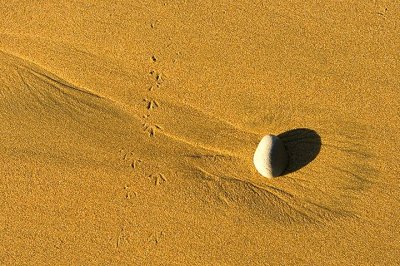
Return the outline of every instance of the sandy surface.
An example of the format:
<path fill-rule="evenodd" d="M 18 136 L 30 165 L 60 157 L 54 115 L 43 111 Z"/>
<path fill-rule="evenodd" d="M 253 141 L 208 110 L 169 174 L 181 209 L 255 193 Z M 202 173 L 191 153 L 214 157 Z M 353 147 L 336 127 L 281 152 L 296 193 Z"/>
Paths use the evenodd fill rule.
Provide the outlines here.
<path fill-rule="evenodd" d="M 400 109 L 400 4 L 396 1 L 297 1 L 208 1 L 114 1 L 63 1 L 3 1 L 0 7 L 0 199 L 0 264 L 5 265 L 400 265 L 399 113 Z M 264 134 L 281 135 L 292 150 L 290 171 L 277 179 L 265 179 L 257 173 L 252 162 L 253 152 Z"/>

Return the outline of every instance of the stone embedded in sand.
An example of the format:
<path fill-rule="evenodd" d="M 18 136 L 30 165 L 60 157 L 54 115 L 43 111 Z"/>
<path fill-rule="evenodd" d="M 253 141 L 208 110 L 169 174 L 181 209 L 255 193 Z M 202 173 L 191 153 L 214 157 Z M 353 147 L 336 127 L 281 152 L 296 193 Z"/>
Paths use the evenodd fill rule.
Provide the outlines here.
<path fill-rule="evenodd" d="M 263 137 L 255 151 L 253 159 L 254 164 L 257 170 L 262 176 L 270 178 L 275 177 L 281 175 L 287 166 L 289 158 L 287 151 L 283 143 L 277 136 L 271 135 L 267 135 Z"/>

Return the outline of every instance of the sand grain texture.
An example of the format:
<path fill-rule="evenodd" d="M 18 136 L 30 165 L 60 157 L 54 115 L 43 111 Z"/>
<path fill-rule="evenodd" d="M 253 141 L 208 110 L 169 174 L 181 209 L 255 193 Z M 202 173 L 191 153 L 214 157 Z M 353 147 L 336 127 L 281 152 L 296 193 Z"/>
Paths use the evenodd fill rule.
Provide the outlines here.
<path fill-rule="evenodd" d="M 219 1 L 119 1 L 115 3 L 88 3 L 80 1 L 35 3 L 28 1 L 2 3 L 0 9 L 0 98 L 0 265 L 351 265 L 400 265 L 399 209 L 400 197 L 398 154 L 400 142 L 398 137 L 400 104 L 399 27 L 400 5 L 394 1 L 310 2 L 269 1 L 258 3 Z M 281 178 L 267 179 L 256 173 L 252 160 L 259 140 L 266 134 L 278 135 L 289 150 L 289 167 Z"/>

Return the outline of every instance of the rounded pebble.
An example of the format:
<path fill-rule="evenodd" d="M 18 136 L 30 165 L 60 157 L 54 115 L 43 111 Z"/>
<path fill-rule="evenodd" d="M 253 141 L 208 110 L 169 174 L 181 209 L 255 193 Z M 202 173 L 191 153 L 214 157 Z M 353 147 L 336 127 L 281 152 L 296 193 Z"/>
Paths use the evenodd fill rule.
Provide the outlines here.
<path fill-rule="evenodd" d="M 253 160 L 255 167 L 260 174 L 265 177 L 269 178 L 276 177 L 282 174 L 286 168 L 289 160 L 288 154 L 283 142 L 276 136 L 272 135 L 267 135 L 263 137 L 258 145 L 254 154 Z"/>

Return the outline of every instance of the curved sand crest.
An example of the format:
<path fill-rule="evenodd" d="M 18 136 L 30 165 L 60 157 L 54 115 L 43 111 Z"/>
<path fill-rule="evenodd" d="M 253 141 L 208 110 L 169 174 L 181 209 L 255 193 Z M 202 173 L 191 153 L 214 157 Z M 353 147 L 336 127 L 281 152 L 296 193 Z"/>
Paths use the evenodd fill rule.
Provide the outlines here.
<path fill-rule="evenodd" d="M 188 198 L 193 199 L 192 209 L 197 211 L 222 210 L 235 217 L 237 209 L 241 215 L 264 221 L 286 224 L 325 224 L 345 218 L 357 217 L 362 213 L 356 204 L 365 189 L 371 185 L 370 177 L 374 170 L 370 163 L 371 154 L 361 138 L 366 133 L 360 125 L 349 128 L 347 122 L 317 129 L 324 140 L 321 156 L 307 167 L 294 172 L 278 182 L 267 182 L 258 178 L 251 161 L 251 156 L 257 140 L 257 135 L 244 129 L 240 126 L 222 122 L 216 117 L 191 107 L 164 100 L 159 101 L 163 108 L 158 121 L 163 128 L 151 138 L 143 131 L 139 113 L 128 113 L 118 108 L 119 103 L 89 93 L 52 75 L 47 71 L 37 68 L 32 71 L 17 59 L 13 64 L 3 64 L 2 68 L 8 71 L 2 76 L 3 88 L 2 115 L 9 124 L 22 120 L 30 122 L 19 126 L 18 135 L 10 128 L 3 129 L 4 135 L 13 136 L 8 142 L 2 142 L 3 147 L 22 145 L 21 154 L 28 149 L 34 151 L 43 150 L 40 156 L 34 154 L 30 160 L 40 159 L 54 164 L 59 161 L 67 167 L 88 175 L 95 172 L 92 168 L 107 169 L 122 167 L 125 175 L 131 174 L 137 155 L 141 161 L 140 172 L 133 175 L 138 179 L 112 179 L 112 175 L 106 175 L 99 170 L 98 178 L 105 175 L 108 179 L 100 179 L 105 184 L 110 180 L 116 183 L 111 186 L 118 192 L 118 184 L 123 198 L 129 200 L 138 199 L 142 206 L 134 205 L 118 215 L 140 212 L 152 214 L 141 218 L 146 221 L 165 215 L 165 211 L 180 215 L 179 209 Z M 131 244 L 124 240 L 124 231 L 133 230 L 138 222 L 135 218 L 124 216 L 130 222 L 121 227 L 114 243 L 118 247 Z M 167 237 L 168 233 L 149 233 L 144 240 L 139 232 L 131 231 L 131 236 L 141 240 L 133 243 L 138 247 L 145 245 L 149 238 Z M 163 211 L 149 211 L 145 207 L 154 204 L 164 207 Z M 110 155 L 120 153 L 122 164 L 110 160 Z M 56 160 L 54 154 L 49 158 L 50 150 L 58 150 L 63 156 Z M 70 197 L 77 192 L 61 186 L 65 195 Z M 105 211 L 84 201 L 82 205 L 97 211 Z M 110 187 L 104 187 L 105 200 L 116 200 L 105 191 Z M 161 195 L 149 190 L 149 184 L 162 191 Z M 80 183 L 83 188 L 82 195 L 91 195 L 84 183 Z M 176 229 L 167 226 L 173 220 L 167 219 L 163 227 L 171 231 Z M 61 144 L 54 136 L 64 137 L 69 143 Z M 337 158 L 336 165 L 332 165 L 328 158 L 333 155 Z M 38 178 L 47 178 L 51 174 L 44 171 Z M 207 132 L 215 138 L 202 138 L 203 132 Z M 64 170 L 62 174 L 70 178 L 75 177 Z M 78 165 L 84 165 L 89 171 L 79 170 Z M 281 121 L 272 121 L 270 131 L 274 130 L 274 124 Z M 103 201 L 103 197 L 93 197 L 94 201 Z M 116 170 L 113 176 L 119 176 L 121 170 Z M 79 156 L 78 152 L 83 152 L 86 156 Z M 344 131 L 349 135 L 336 134 Z M 90 186 L 100 186 L 94 182 Z M 114 207 L 107 205 L 108 210 Z M 98 159 L 100 148 L 102 153 Z M 53 206 L 49 203 L 43 206 Z"/>
<path fill-rule="evenodd" d="M 199 188 L 202 193 L 212 193 L 212 198 L 208 197 L 207 202 L 219 201 L 223 203 L 230 202 L 229 206 L 236 206 L 247 211 L 253 211 L 265 219 L 270 219 L 282 222 L 318 222 L 325 223 L 340 218 L 357 216 L 359 212 L 353 205 L 357 198 L 357 194 L 362 193 L 365 188 L 371 185 L 371 177 L 376 171 L 370 163 L 373 157 L 362 137 L 366 135 L 364 127 L 346 122 L 335 124 L 330 120 L 329 126 L 324 127 L 325 121 L 319 121 L 320 127 L 316 129 L 324 140 L 322 156 L 303 169 L 296 168 L 307 163 L 301 161 L 299 166 L 294 165 L 297 171 L 278 181 L 267 182 L 256 173 L 252 161 L 252 157 L 258 141 L 258 135 L 245 129 L 241 126 L 222 123 L 218 117 L 199 110 L 194 106 L 163 101 L 163 111 L 158 113 L 159 119 L 166 122 L 169 126 L 164 129 L 164 134 L 170 138 L 184 144 L 190 145 L 189 153 L 184 153 L 187 163 L 180 167 L 183 176 L 196 176 L 205 188 Z M 289 141 L 296 140 L 298 146 L 307 145 L 308 142 L 318 141 L 310 131 L 299 130 L 294 136 L 284 136 Z M 269 131 L 274 131 L 278 124 L 290 124 L 290 116 L 278 115 L 275 120 L 269 121 L 270 127 Z M 326 161 L 327 149 L 337 158 L 338 165 L 333 165 Z M 320 170 L 320 174 L 313 172 L 312 164 Z M 350 153 L 346 152 L 357 147 L 358 152 Z M 349 133 L 342 136 L 336 132 L 348 131 Z M 185 120 L 191 127 L 185 127 Z M 200 192 L 193 191 L 193 196 Z M 212 135 L 212 131 L 220 133 Z M 208 137 L 202 138 L 202 134 Z"/>
<path fill-rule="evenodd" d="M 161 161 L 177 172 L 177 178 L 183 178 L 187 179 L 186 175 L 199 177 L 198 184 L 207 183 L 212 190 L 195 192 L 201 194 L 206 193 L 204 197 L 214 202 L 219 202 L 218 195 L 223 193 L 225 199 L 229 204 L 252 211 L 265 218 L 283 221 L 302 221 L 306 220 L 323 222 L 352 212 L 350 205 L 333 205 L 329 203 L 340 190 L 329 192 L 333 197 L 324 197 L 325 203 L 312 200 L 306 208 L 302 198 L 297 196 L 298 193 L 312 197 L 306 201 L 316 198 L 313 187 L 319 190 L 320 182 L 317 175 L 316 182 L 309 188 L 309 192 L 298 189 L 300 179 L 289 179 L 280 183 L 271 183 L 257 177 L 250 159 L 257 140 L 257 135 L 244 130 L 239 126 L 230 125 L 209 114 L 199 111 L 192 107 L 167 101 L 160 101 L 163 107 L 163 112 L 159 112 L 159 120 L 165 121 L 154 142 L 139 130 L 142 126 L 136 113 L 124 115 L 122 111 L 117 109 L 113 110 L 114 103 L 68 84 L 51 75 L 36 68 L 28 69 L 20 61 L 16 60 L 14 66 L 20 64 L 23 71 L 13 79 L 8 75 L 9 85 L 18 88 L 22 85 L 27 94 L 26 87 L 37 88 L 36 92 L 31 90 L 26 96 L 20 98 L 12 108 L 20 104 L 26 108 L 35 108 L 44 115 L 41 119 L 55 116 L 54 111 L 59 112 L 65 120 L 64 124 L 69 120 L 79 120 L 91 113 L 87 120 L 87 127 L 95 126 L 106 135 L 125 134 L 130 138 L 109 139 L 105 140 L 103 136 L 98 138 L 93 145 L 105 145 L 100 143 L 108 143 L 107 154 L 113 154 L 111 147 L 117 147 L 119 142 L 126 144 L 134 139 L 138 142 L 146 142 L 146 150 L 131 145 L 133 150 L 137 150 L 140 158 L 151 158 L 156 150 L 161 155 Z M 117 117 L 111 124 L 100 121 L 96 122 L 99 113 L 101 117 Z M 215 138 L 204 138 L 204 132 L 221 132 L 221 136 L 213 134 Z M 175 157 L 184 159 L 182 161 L 171 164 L 168 160 Z M 120 129 L 133 122 L 135 129 Z M 55 111 L 52 106 L 65 106 L 64 110 L 59 108 Z M 127 120 L 122 117 L 131 117 L 135 120 Z M 58 123 L 59 118 L 48 123 Z M 191 127 L 181 127 L 189 122 Z M 78 105 L 87 102 L 87 107 Z M 93 105 L 95 101 L 99 101 L 99 105 Z M 224 131 L 218 131 L 220 127 L 224 127 Z M 88 136 L 92 133 L 82 133 Z M 328 182 L 334 183 L 334 178 Z M 3 114 L 10 111 L 3 110 Z M 15 97 L 11 94 L 6 97 Z M 349 179 L 345 182 L 354 182 Z M 48 94 L 45 98 L 40 96 Z M 230 146 L 233 142 L 238 144 Z M 42 113 L 43 107 L 46 112 Z M 38 119 L 35 123 L 40 123 Z"/>
<path fill-rule="evenodd" d="M 99 161 L 110 167 L 108 160 L 104 161 L 104 156 L 117 153 L 118 147 L 124 146 L 128 142 L 146 142 L 146 137 L 141 130 L 142 124 L 136 116 L 127 113 L 115 102 L 88 90 L 78 87 L 42 68 L 28 61 L 6 53 L 0 52 L 0 66 L 2 70 L 0 86 L 1 90 L 0 113 L 3 123 L 1 130 L 3 137 L 2 146 L 6 148 L 7 155 L 11 151 L 22 155 L 24 150 L 28 150 L 34 154 L 41 155 L 42 159 L 51 161 L 51 157 L 46 157 L 46 152 L 66 160 L 72 160 L 81 164 Z M 102 147 L 98 152 L 95 147 Z M 124 138 L 128 135 L 129 141 Z M 149 147 L 154 144 L 148 143 Z"/>
<path fill-rule="evenodd" d="M 51 72 L 69 81 L 78 88 L 86 88 L 105 99 L 97 99 L 85 94 L 70 98 L 67 87 L 59 91 L 55 83 L 45 78 L 43 82 L 29 72 L 21 73 L 31 88 L 27 91 L 14 68 L 1 66 L 0 83 L 9 86 L 0 88 L 0 129 L 0 241 L 0 265 L 50 264 L 221 265 L 287 264 L 398 265 L 399 192 L 397 155 L 399 151 L 398 27 L 399 7 L 394 1 L 326 1 L 317 3 L 274 1 L 252 4 L 247 1 L 163 1 L 71 2 L 49 1 L 37 3 L 6 1 L 2 5 L 1 32 L 10 32 L 10 38 L 0 38 L 0 48 L 43 66 L 39 71 L 49 77 Z M 254 169 L 252 157 L 260 136 L 266 132 L 278 135 L 300 127 L 315 130 L 321 137 L 322 146 L 319 155 L 310 164 L 299 163 L 280 179 L 265 180 Z M 314 138 L 297 134 L 290 143 L 301 152 Z M 158 80 L 148 74 L 153 70 L 167 74 L 161 87 L 148 91 Z M 145 99 L 158 102 L 158 107 L 148 110 Z M 110 68 L 107 57 L 116 62 L 116 67 Z M 51 45 L 43 45 L 43 39 L 51 40 Z M 89 108 L 90 101 L 99 107 Z"/>

